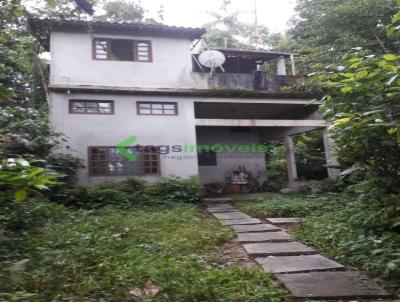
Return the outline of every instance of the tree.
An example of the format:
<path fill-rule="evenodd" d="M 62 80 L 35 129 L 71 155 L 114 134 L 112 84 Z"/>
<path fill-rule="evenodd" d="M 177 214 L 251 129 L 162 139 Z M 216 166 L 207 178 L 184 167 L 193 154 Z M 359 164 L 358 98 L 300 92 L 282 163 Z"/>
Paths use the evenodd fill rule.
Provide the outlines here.
<path fill-rule="evenodd" d="M 206 24 L 207 32 L 204 37 L 209 46 L 218 47 L 238 48 L 247 49 L 259 49 L 266 48 L 268 43 L 269 31 L 267 27 L 263 25 L 259 25 L 256 23 L 244 23 L 239 20 L 239 12 L 230 10 L 230 1 L 224 0 L 219 11 L 215 12 L 209 12 L 210 15 L 214 20 Z"/>
<path fill-rule="evenodd" d="M 301 49 L 302 53 L 307 55 L 307 61 L 314 64 L 317 63 L 321 65 L 332 62 L 338 62 L 344 53 L 354 47 L 361 47 L 379 53 L 396 51 L 397 47 L 387 36 L 383 25 L 388 23 L 399 8 L 395 0 L 299 0 L 296 8 L 297 16 L 292 22 L 292 26 L 290 33 L 298 44 Z"/>
<path fill-rule="evenodd" d="M 376 53 L 363 50 L 353 50 L 343 56 L 340 64 L 331 66 L 318 73 L 312 78 L 312 82 L 321 85 L 326 93 L 323 106 L 324 116 L 331 123 L 330 132 L 335 141 L 335 146 L 339 161 L 344 169 L 343 176 L 347 176 L 365 202 L 378 201 L 383 210 L 382 224 L 392 228 L 400 227 L 400 117 L 400 56 L 393 53 L 380 54 L 381 50 L 376 48 Z M 398 28 L 397 24 L 400 20 L 400 11 L 391 19 L 394 25 L 389 27 L 389 36 L 398 37 Z"/>
<path fill-rule="evenodd" d="M 0 104 L 5 102 L 10 99 L 14 99 L 20 102 L 29 102 L 32 104 L 43 96 L 42 91 L 41 83 L 37 76 L 34 61 L 37 48 L 37 44 L 35 40 L 29 33 L 26 28 L 26 11 L 19 1 L 9 0 L 1 0 L 0 24 Z"/>
<path fill-rule="evenodd" d="M 134 1 L 118 0 L 117 1 L 105 2 L 102 7 L 105 12 L 104 14 L 95 18 L 97 20 L 104 20 L 117 22 L 126 21 L 131 21 L 129 22 L 138 21 L 142 21 L 144 17 L 144 10 L 139 4 Z"/>

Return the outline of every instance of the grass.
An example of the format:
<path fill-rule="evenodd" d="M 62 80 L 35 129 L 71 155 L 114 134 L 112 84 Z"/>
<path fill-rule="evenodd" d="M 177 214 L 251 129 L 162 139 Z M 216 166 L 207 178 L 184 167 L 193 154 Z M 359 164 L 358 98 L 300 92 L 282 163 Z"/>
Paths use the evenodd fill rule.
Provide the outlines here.
<path fill-rule="evenodd" d="M 313 195 L 286 195 L 274 193 L 268 193 L 266 196 L 253 201 L 243 200 L 236 202 L 235 206 L 251 215 L 262 218 L 271 217 L 306 217 L 310 215 L 317 215 L 344 207 L 344 200 L 335 194 Z"/>
<path fill-rule="evenodd" d="M 400 243 L 400 234 L 394 230 L 388 229 L 382 220 L 384 208 L 372 202 L 368 204 L 357 201 L 357 196 L 342 194 L 329 193 L 315 196 L 270 194 L 260 200 L 247 201 L 243 200 L 235 203 L 237 207 L 255 217 L 292 217 L 296 216 L 307 217 L 307 221 L 296 228 L 293 234 L 297 240 L 316 247 L 324 253 L 345 265 L 359 268 L 378 278 L 385 285 L 386 289 L 400 296 L 400 255 L 399 251 Z"/>
<path fill-rule="evenodd" d="M 9 301 L 172 301 L 176 302 L 205 301 L 220 302 L 243 301 L 282 301 L 288 296 L 271 277 L 257 268 L 245 268 L 229 265 L 220 270 L 220 263 L 214 263 L 216 254 L 233 238 L 233 233 L 213 220 L 202 217 L 199 208 L 194 205 L 177 203 L 173 205 L 136 206 L 128 209 L 119 209 L 115 207 L 107 207 L 99 210 L 83 211 L 72 211 L 59 206 L 54 211 L 63 212 L 56 220 L 48 220 L 44 226 L 24 232 L 23 237 L 18 246 L 18 252 L 12 257 L 2 257 L 0 275 L 2 281 L 0 285 L 0 300 Z M 137 288 L 144 289 L 150 280 L 160 291 L 153 297 L 137 297 L 129 292 Z"/>

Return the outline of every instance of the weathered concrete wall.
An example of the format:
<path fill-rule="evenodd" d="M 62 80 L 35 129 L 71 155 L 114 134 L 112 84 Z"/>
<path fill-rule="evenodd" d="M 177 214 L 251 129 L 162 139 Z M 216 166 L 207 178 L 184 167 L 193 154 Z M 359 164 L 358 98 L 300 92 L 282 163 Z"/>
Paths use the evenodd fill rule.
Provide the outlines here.
<path fill-rule="evenodd" d="M 165 97 L 137 96 L 105 95 L 65 94 L 51 93 L 50 117 L 53 127 L 67 136 L 70 148 L 67 152 L 72 152 L 87 163 L 87 146 L 114 146 L 124 139 L 134 134 L 138 137 L 137 143 L 143 145 L 157 145 L 196 144 L 194 109 L 193 102 L 189 99 Z M 182 159 L 161 157 L 161 176 L 176 175 L 184 178 L 198 174 L 197 154 L 193 152 L 173 153 Z M 115 100 L 115 115 L 69 114 L 68 99 L 82 99 Z M 178 102 L 179 116 L 156 116 L 136 115 L 136 101 Z M 79 174 L 79 185 L 87 185 L 107 181 L 119 181 L 121 177 L 89 177 L 87 169 L 82 169 Z M 154 179 L 154 177 L 147 177 L 147 179 Z"/>
<path fill-rule="evenodd" d="M 238 170 L 239 165 L 245 166 L 248 171 L 262 183 L 266 178 L 265 153 L 237 152 L 232 153 L 228 152 L 217 153 L 217 166 L 199 166 L 199 175 L 201 183 L 203 184 L 219 182 L 224 182 L 226 176 L 230 174 L 231 171 Z M 229 127 L 197 127 L 197 143 L 200 145 L 210 145 L 219 144 L 231 146 L 236 145 L 243 145 L 260 144 L 260 139 L 258 130 L 253 129 L 248 133 L 232 133 Z"/>
<path fill-rule="evenodd" d="M 255 88 L 255 73 L 248 74 L 232 73 L 217 73 L 212 76 L 208 73 L 198 73 L 192 71 L 192 62 L 190 48 L 191 41 L 187 39 L 118 35 L 78 33 L 52 32 L 50 39 L 51 67 L 50 78 L 50 84 L 57 85 L 80 85 L 126 87 L 155 88 L 232 89 L 250 90 Z M 98 60 L 93 60 L 92 40 L 97 37 L 150 40 L 152 44 L 152 52 L 153 62 L 110 61 Z M 258 89 L 272 91 L 279 91 L 280 86 L 302 81 L 302 77 L 290 77 L 269 75 L 262 73 L 261 82 Z"/>
<path fill-rule="evenodd" d="M 94 35 L 79 33 L 52 32 L 50 41 L 51 59 L 51 69 L 50 84 L 63 85 L 91 85 L 108 86 L 154 88 L 207 88 L 207 81 L 203 81 L 199 75 L 192 72 L 192 68 L 190 48 L 190 40 L 182 39 L 136 36 L 98 35 Z M 92 40 L 96 37 L 105 37 L 149 40 L 152 42 L 153 62 L 108 61 L 96 60 L 92 59 Z"/>

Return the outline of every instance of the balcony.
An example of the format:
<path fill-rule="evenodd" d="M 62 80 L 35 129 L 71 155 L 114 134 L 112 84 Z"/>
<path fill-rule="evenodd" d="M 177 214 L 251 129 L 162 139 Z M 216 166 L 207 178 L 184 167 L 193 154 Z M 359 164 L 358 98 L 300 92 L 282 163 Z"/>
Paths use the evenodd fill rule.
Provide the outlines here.
<path fill-rule="evenodd" d="M 198 54 L 192 52 L 192 60 L 194 76 L 204 83 L 206 89 L 253 90 L 277 93 L 283 91 L 284 86 L 300 85 L 305 83 L 305 77 L 296 75 L 296 71 L 294 59 L 295 54 L 278 52 L 241 50 L 237 49 L 213 48 L 224 53 L 226 60 L 221 68 L 216 68 L 213 72 L 199 63 L 197 58 Z M 264 71 L 267 64 L 270 68 L 276 66 L 275 70 L 271 72 Z M 291 66 L 291 75 L 287 75 L 287 66 Z"/>
<path fill-rule="evenodd" d="M 306 79 L 302 76 L 282 75 L 272 75 L 263 71 L 256 71 L 248 74 L 240 73 L 216 73 L 212 75 L 209 73 L 202 73 L 196 76 L 201 77 L 206 83 L 207 89 L 251 90 L 258 90 L 270 92 L 281 92 L 283 87 L 294 85 L 300 85 L 304 83 Z"/>

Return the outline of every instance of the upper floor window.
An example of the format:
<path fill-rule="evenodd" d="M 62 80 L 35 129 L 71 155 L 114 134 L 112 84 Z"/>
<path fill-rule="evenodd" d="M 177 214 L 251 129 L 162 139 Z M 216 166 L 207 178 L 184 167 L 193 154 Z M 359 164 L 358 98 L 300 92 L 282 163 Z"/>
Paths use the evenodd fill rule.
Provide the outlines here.
<path fill-rule="evenodd" d="M 93 100 L 71 100 L 70 99 L 69 108 L 70 113 L 79 114 L 113 114 L 114 112 L 114 105 L 113 101 Z"/>
<path fill-rule="evenodd" d="M 177 107 L 177 103 L 171 103 L 151 102 L 137 102 L 137 114 L 142 115 L 176 115 L 178 114 Z"/>
<path fill-rule="evenodd" d="M 152 50 L 150 41 L 125 39 L 118 39 L 98 38 L 93 39 L 93 55 L 94 59 L 101 60 L 127 61 L 152 62 Z"/>

